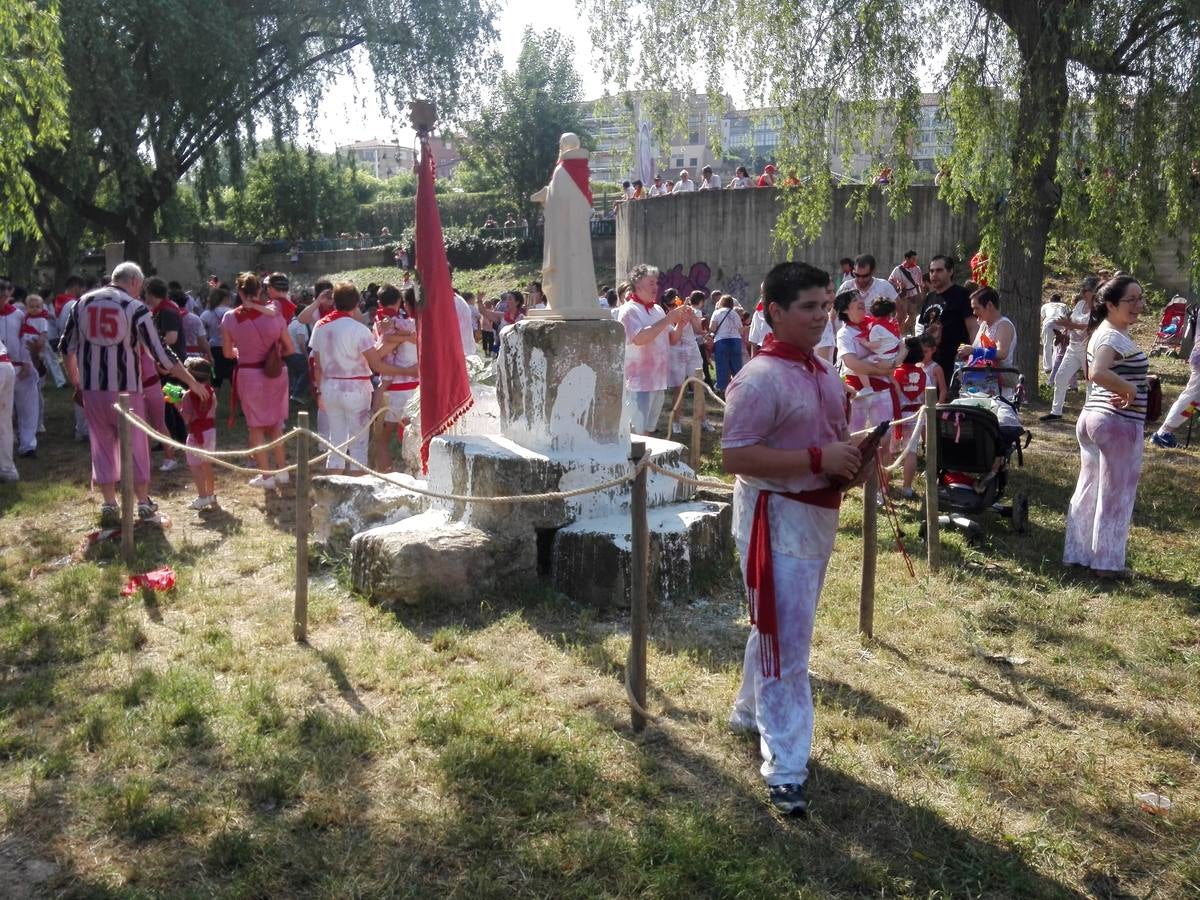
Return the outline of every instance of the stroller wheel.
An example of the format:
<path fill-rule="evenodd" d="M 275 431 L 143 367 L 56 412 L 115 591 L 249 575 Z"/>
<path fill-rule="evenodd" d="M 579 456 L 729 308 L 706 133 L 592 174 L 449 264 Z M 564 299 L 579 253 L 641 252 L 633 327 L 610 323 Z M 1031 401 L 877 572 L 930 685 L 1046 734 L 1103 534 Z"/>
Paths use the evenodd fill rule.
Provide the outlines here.
<path fill-rule="evenodd" d="M 1023 493 L 1018 493 L 1014 495 L 1012 507 L 1011 517 L 1013 529 L 1018 533 L 1024 534 L 1027 529 L 1029 505 L 1029 500 L 1027 495 Z"/>

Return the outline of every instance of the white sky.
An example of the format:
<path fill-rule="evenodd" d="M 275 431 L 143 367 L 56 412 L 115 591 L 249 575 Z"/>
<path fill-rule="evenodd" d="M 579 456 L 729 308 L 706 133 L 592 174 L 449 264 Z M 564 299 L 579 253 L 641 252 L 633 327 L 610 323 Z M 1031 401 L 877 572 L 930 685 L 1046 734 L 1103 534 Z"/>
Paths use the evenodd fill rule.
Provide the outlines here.
<path fill-rule="evenodd" d="M 390 120 L 381 113 L 368 65 L 364 61 L 356 67 L 362 78 L 357 86 L 351 78 L 339 79 L 326 94 L 317 118 L 316 129 L 310 140 L 320 150 L 331 153 L 336 146 L 357 141 L 397 137 L 406 144 L 412 140 L 412 133 L 402 122 Z M 601 96 L 603 87 L 597 68 L 587 63 L 593 52 L 585 21 L 577 12 L 571 0 L 557 7 L 567 14 L 556 20 L 547 21 L 546 11 L 551 8 L 544 0 L 509 0 L 502 8 L 497 24 L 499 35 L 498 49 L 507 69 L 511 70 L 521 49 L 521 40 L 525 27 L 531 26 L 538 30 L 554 27 L 574 42 L 578 60 L 577 69 L 583 81 L 584 96 L 589 99 Z"/>

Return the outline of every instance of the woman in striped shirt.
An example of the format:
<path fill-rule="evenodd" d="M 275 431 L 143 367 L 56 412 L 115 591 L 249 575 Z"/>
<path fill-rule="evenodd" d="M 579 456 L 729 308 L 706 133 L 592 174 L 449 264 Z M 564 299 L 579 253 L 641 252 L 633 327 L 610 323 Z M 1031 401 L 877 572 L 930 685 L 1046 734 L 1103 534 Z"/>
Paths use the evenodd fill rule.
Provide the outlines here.
<path fill-rule="evenodd" d="M 1149 361 L 1127 332 L 1144 309 L 1141 285 L 1132 277 L 1122 276 L 1109 280 L 1100 289 L 1091 316 L 1086 356 L 1089 376 L 1088 394 L 1076 428 L 1081 454 L 1081 469 L 1067 515 L 1064 564 L 1086 566 L 1102 578 L 1126 577 L 1125 560 L 1130 523 L 1141 470 Z"/>

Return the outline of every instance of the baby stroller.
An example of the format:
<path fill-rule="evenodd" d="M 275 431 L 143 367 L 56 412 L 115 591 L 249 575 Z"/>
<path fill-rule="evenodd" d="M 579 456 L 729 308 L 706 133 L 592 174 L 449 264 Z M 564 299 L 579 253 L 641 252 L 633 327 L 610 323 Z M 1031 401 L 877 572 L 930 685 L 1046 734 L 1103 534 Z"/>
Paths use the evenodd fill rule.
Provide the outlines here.
<path fill-rule="evenodd" d="M 1032 434 L 1021 426 L 1017 413 L 1023 396 L 1023 380 L 1016 368 L 960 368 L 953 376 L 949 392 L 951 401 L 937 406 L 938 461 L 937 466 L 939 522 L 942 526 L 961 528 L 972 541 L 981 537 L 983 530 L 979 520 L 989 510 L 1009 519 L 1016 533 L 1024 533 L 1028 520 L 1029 500 L 1026 494 L 1017 492 L 1009 506 L 1003 503 L 1011 459 L 1015 454 L 1018 466 L 1023 466 L 1023 451 L 1030 443 Z M 1006 399 L 999 388 L 1005 375 L 1017 377 L 1011 399 Z"/>
<path fill-rule="evenodd" d="M 1168 302 L 1163 312 L 1158 330 L 1150 352 L 1151 357 L 1162 353 L 1177 355 L 1181 353 L 1185 332 L 1190 319 L 1194 317 L 1194 311 L 1190 309 L 1187 300 L 1178 294 Z"/>

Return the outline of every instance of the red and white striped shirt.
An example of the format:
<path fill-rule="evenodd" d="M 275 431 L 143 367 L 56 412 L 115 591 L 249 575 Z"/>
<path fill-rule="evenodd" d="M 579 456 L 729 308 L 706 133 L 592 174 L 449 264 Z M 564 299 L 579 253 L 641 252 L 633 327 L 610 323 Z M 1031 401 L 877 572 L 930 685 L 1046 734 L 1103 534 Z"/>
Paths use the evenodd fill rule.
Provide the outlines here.
<path fill-rule="evenodd" d="M 163 368 L 170 368 L 179 362 L 174 353 L 163 344 L 154 325 L 151 310 L 117 286 L 108 286 L 87 294 L 76 303 L 67 321 L 59 347 L 64 354 L 75 354 L 79 363 L 82 390 L 139 392 L 142 388 L 141 351 L 143 347 Z"/>

